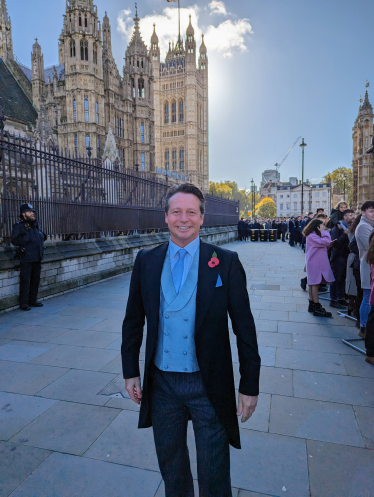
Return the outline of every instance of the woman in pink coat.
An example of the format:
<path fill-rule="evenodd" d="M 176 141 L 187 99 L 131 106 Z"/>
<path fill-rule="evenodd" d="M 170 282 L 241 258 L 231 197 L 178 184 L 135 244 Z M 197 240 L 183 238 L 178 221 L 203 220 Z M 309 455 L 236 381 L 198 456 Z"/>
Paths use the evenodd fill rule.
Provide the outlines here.
<path fill-rule="evenodd" d="M 319 219 L 312 219 L 304 229 L 303 234 L 306 238 L 306 264 L 307 280 L 309 287 L 309 305 L 308 312 L 313 312 L 314 316 L 328 317 L 332 317 L 332 314 L 324 309 L 319 302 L 319 285 L 322 283 L 331 283 L 335 281 L 330 265 L 328 254 L 328 249 L 332 243 L 331 238 L 324 223 Z"/>

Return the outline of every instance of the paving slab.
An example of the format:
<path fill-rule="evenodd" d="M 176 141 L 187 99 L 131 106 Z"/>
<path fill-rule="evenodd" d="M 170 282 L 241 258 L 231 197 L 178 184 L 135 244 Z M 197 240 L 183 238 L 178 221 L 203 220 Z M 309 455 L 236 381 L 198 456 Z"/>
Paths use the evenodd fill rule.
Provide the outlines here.
<path fill-rule="evenodd" d="M 304 399 L 273 395 L 271 405 L 270 432 L 302 438 L 338 443 L 360 447 L 364 447 L 364 443 L 356 421 L 352 407 L 348 405 Z"/>
<path fill-rule="evenodd" d="M 331 353 L 318 352 L 290 349 L 283 349 L 279 348 L 277 351 L 276 362 L 276 366 L 279 367 L 304 370 L 338 374 L 345 375 L 346 371 L 340 355 Z"/>
<path fill-rule="evenodd" d="M 231 474 L 233 487 L 276 496 L 285 495 L 292 497 L 309 497 L 309 487 L 306 445 L 305 441 L 289 437 L 240 429 L 242 449 L 238 450 L 231 448 Z M 284 486 L 287 491 L 281 491 Z"/>
<path fill-rule="evenodd" d="M 342 339 L 347 338 L 358 338 L 358 329 L 352 326 L 347 326 L 349 325 L 344 326 L 334 325 L 327 325 L 322 327 L 321 326 L 322 333 L 324 336 L 329 337 L 334 337 Z"/>
<path fill-rule="evenodd" d="M 114 379 L 117 375 L 108 373 L 82 370 L 71 370 L 61 377 L 36 394 L 41 397 L 80 403 L 98 405 L 104 406 L 108 401 L 108 397 L 103 395 L 99 395 L 99 392 Z"/>
<path fill-rule="evenodd" d="M 86 453 L 85 456 L 92 459 L 98 459 L 109 462 L 155 471 L 159 471 L 159 468 L 153 438 L 153 433 L 152 429 L 138 429 L 138 424 L 139 414 L 136 412 L 123 410 L 116 418 L 93 444 Z"/>
<path fill-rule="evenodd" d="M 335 402 L 346 404 L 374 407 L 374 384 L 371 378 L 361 378 L 332 374 L 328 374 L 305 371 L 298 371 L 294 370 L 293 374 L 294 396 L 296 397 Z"/>
<path fill-rule="evenodd" d="M 353 356 L 354 355 L 343 355 L 341 356 L 348 375 L 353 376 L 361 377 L 374 378 L 374 369 L 372 365 L 368 364 L 365 360 L 365 356 L 357 351 L 357 355 Z M 347 349 L 351 349 L 348 346 Z"/>
<path fill-rule="evenodd" d="M 67 372 L 69 369 L 64 368 L 36 365 L 36 364 L 12 362 L 8 361 L 0 361 L 0 391 L 18 393 L 28 395 L 33 395 L 48 385 Z"/>
<path fill-rule="evenodd" d="M 256 331 L 259 332 L 263 331 L 268 332 L 277 332 L 278 330 L 278 323 L 277 321 L 257 320 L 255 321 Z"/>
<path fill-rule="evenodd" d="M 262 366 L 260 373 L 260 392 L 272 393 L 282 395 L 293 396 L 293 375 L 291 369 L 275 368 Z M 238 389 L 239 380 L 240 378 L 238 374 L 238 382 L 237 387 Z"/>
<path fill-rule="evenodd" d="M 373 408 L 358 406 L 353 406 L 357 422 L 363 438 L 365 444 L 365 448 L 374 449 L 374 410 Z"/>
<path fill-rule="evenodd" d="M 55 347 L 55 344 L 50 344 L 20 341 L 11 341 L 4 345 L 0 346 L 0 360 L 3 361 L 24 362 L 28 362 L 44 354 Z"/>
<path fill-rule="evenodd" d="M 311 493 L 311 497 L 369 497 L 374 494 L 372 493 L 373 484 L 374 451 L 342 445 L 313 441 L 307 441 Z"/>
<path fill-rule="evenodd" d="M 306 324 L 291 322 L 278 322 L 278 333 L 294 334 L 292 333 L 299 334 L 304 334 L 309 336 L 312 335 L 321 336 L 323 335 L 321 326 L 317 324 Z"/>
<path fill-rule="evenodd" d="M 14 435 L 35 419 L 41 414 L 55 404 L 56 401 L 52 400 L 23 395 L 4 392 L 0 392 L 0 440 L 7 441 Z"/>
<path fill-rule="evenodd" d="M 119 353 L 116 357 L 102 368 L 101 367 L 100 371 L 105 372 L 114 373 L 118 374 L 122 372 L 122 361 L 121 356 Z"/>
<path fill-rule="evenodd" d="M 81 347 L 65 345 L 57 345 L 55 348 L 32 361 L 33 364 L 37 364 L 88 370 L 98 371 L 115 358 L 118 354 L 118 352 L 109 350 L 89 347 Z"/>
<path fill-rule="evenodd" d="M 42 463 L 50 456 L 51 452 L 46 450 L 21 445 L 9 442 L 0 442 L 0 497 L 7 497 Z M 40 496 L 37 494 L 29 494 L 31 495 Z"/>
<path fill-rule="evenodd" d="M 262 332 L 258 332 L 257 337 L 258 342 L 259 346 L 275 347 L 286 348 L 292 348 L 292 335 L 283 333 Z"/>
<path fill-rule="evenodd" d="M 11 497 L 29 497 L 33 496 L 42 497 L 102 497 L 107 496 L 116 497 L 153 497 L 160 485 L 161 475 L 156 472 L 146 471 L 135 468 L 79 457 L 73 455 L 54 453 L 13 493 Z"/>
<path fill-rule="evenodd" d="M 118 335 L 114 333 L 100 332 L 84 330 L 69 330 L 64 333 L 50 340 L 51 343 L 59 344 L 64 345 L 71 345 L 85 347 L 106 348 L 118 339 Z"/>
<path fill-rule="evenodd" d="M 263 320 L 276 321 L 288 321 L 289 319 L 289 313 L 286 311 L 265 310 L 264 310 L 260 311 L 259 319 Z"/>
<path fill-rule="evenodd" d="M 89 328 L 89 330 L 116 333 L 122 333 L 122 325 L 124 317 L 123 317 L 119 319 L 105 319 L 103 320 L 99 323 Z"/>
<path fill-rule="evenodd" d="M 78 455 L 83 455 L 84 453 L 115 418 L 119 414 L 119 410 L 110 408 L 67 402 L 63 402 L 59 401 L 50 408 L 17 434 L 12 440 L 14 442 L 41 448 Z"/>
<path fill-rule="evenodd" d="M 351 355 L 356 356 L 361 355 L 359 352 L 345 345 L 340 338 L 332 337 L 298 335 L 292 334 L 293 349 L 308 350 L 318 352 L 322 352 L 335 353 L 343 355 Z"/>
<path fill-rule="evenodd" d="M 59 316 L 50 316 L 42 321 L 43 325 L 47 327 L 50 326 L 55 328 L 78 329 L 85 330 L 91 328 L 102 321 L 104 318 L 83 317 L 77 316 Z M 37 322 L 33 324 L 38 324 Z"/>
<path fill-rule="evenodd" d="M 37 342 L 47 342 L 52 339 L 62 334 L 68 330 L 61 328 L 55 328 L 45 327 L 41 325 L 37 326 L 33 326 L 23 325 L 16 324 L 16 325 L 6 330 L 0 334 L 0 336 L 6 338 L 14 340 L 19 340 Z"/>

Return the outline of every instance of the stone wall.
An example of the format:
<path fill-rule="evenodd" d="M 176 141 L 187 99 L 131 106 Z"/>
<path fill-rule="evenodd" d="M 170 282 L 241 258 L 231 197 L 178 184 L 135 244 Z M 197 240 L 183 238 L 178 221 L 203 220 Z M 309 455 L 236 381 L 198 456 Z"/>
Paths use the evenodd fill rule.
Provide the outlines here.
<path fill-rule="evenodd" d="M 164 233 L 74 241 L 64 242 L 46 243 L 45 255 L 42 266 L 42 273 L 39 294 L 40 299 L 66 292 L 118 275 L 127 271 L 131 271 L 138 251 L 145 247 L 149 248 L 161 244 L 168 240 L 170 234 Z M 0 248 L 0 310 L 10 309 L 18 305 L 19 277 L 19 261 L 14 259 L 15 249 L 11 247 Z M 237 240 L 237 227 L 227 227 L 201 229 L 201 238 L 205 241 L 218 245 Z"/>

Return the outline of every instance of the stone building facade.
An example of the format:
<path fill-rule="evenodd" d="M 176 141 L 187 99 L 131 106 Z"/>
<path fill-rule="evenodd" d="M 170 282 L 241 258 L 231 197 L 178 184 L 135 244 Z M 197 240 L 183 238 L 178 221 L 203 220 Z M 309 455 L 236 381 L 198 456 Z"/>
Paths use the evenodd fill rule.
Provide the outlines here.
<path fill-rule="evenodd" d="M 134 20 L 134 32 L 125 54 L 125 62 L 121 74 L 112 55 L 111 26 L 107 15 L 100 21 L 94 0 L 67 0 L 62 29 L 58 43 L 59 60 L 57 65 L 46 68 L 41 47 L 37 39 L 32 47 L 31 69 L 17 62 L 13 55 L 11 22 L 7 12 L 5 0 L 0 0 L 0 59 L 7 60 L 7 64 L 18 84 L 44 122 L 53 132 L 47 135 L 63 150 L 69 151 L 74 156 L 86 156 L 88 146 L 93 158 L 101 158 L 110 124 L 114 135 L 121 163 L 124 168 L 135 168 L 168 178 L 171 182 L 189 179 L 208 192 L 209 185 L 208 112 L 208 65 L 207 50 L 203 39 L 198 54 L 191 20 L 186 32 L 185 44 L 180 37 L 175 47 L 170 47 L 164 64 L 160 59 L 159 40 L 154 30 L 149 50 L 141 37 L 137 11 Z M 30 129 L 36 129 L 35 120 L 30 123 Z"/>
<path fill-rule="evenodd" d="M 359 108 L 359 112 L 354 124 L 352 137 L 353 141 L 353 156 L 352 160 L 353 174 L 353 196 L 352 207 L 358 211 L 363 202 L 374 199 L 374 156 L 364 154 L 370 147 L 373 136 L 373 119 L 374 117 L 373 108 L 369 101 L 368 92 L 366 91 L 364 100 L 362 104 Z"/>

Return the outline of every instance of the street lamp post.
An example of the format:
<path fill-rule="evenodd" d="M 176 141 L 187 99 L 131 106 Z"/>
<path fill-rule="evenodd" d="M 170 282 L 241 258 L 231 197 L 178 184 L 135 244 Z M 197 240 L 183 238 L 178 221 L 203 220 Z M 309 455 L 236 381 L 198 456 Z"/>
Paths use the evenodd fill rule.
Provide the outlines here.
<path fill-rule="evenodd" d="M 252 177 L 251 184 L 251 196 L 252 210 L 251 208 L 252 220 L 253 218 L 254 201 L 254 181 Z"/>
<path fill-rule="evenodd" d="M 304 138 L 302 138 L 302 142 L 300 145 L 301 148 L 302 146 L 302 183 L 301 202 L 301 215 L 303 215 L 304 207 L 304 149 L 307 145 L 308 144 L 304 143 Z"/>

